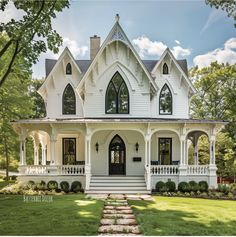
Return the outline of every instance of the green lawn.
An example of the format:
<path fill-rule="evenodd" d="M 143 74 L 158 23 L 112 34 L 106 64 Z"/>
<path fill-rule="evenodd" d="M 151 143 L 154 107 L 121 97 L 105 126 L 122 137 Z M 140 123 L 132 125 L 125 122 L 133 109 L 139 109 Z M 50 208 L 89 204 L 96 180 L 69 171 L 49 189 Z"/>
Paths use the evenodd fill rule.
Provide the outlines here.
<path fill-rule="evenodd" d="M 96 235 L 99 225 L 103 207 L 103 202 L 94 200 L 85 199 L 83 194 L 78 195 L 51 196 L 54 200 L 51 202 L 24 202 L 23 196 L 17 195 L 0 195 L 0 234 L 3 235 Z"/>
<path fill-rule="evenodd" d="M 155 202 L 141 201 L 129 201 L 133 209 L 141 228 L 142 233 L 145 235 L 236 235 L 236 201 L 212 200 L 188 198 L 176 198 L 154 196 Z"/>

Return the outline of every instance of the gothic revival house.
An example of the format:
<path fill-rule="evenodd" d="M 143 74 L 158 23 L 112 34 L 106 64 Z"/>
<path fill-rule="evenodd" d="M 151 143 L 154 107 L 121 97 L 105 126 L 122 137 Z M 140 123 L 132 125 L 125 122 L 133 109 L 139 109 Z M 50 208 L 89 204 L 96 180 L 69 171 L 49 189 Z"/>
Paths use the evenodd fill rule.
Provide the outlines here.
<path fill-rule="evenodd" d="M 47 115 L 44 119 L 22 120 L 13 123 L 13 127 L 20 137 L 20 153 L 19 180 L 25 183 L 29 180 L 40 181 L 54 180 L 71 182 L 77 180 L 81 182 L 86 193 L 150 193 L 157 181 L 163 181 L 172 180 L 177 184 L 182 181 L 207 181 L 210 187 L 216 187 L 215 142 L 216 133 L 224 126 L 223 122 L 215 121 L 191 119 L 189 115 L 190 99 L 196 92 L 189 78 L 186 60 L 176 60 L 171 51 L 167 48 L 158 60 L 142 60 L 130 42 L 120 25 L 117 16 L 116 22 L 102 45 L 100 47 L 100 37 L 94 36 L 90 38 L 90 60 L 76 60 L 67 47 L 57 60 L 46 59 L 46 78 L 38 92 L 42 97 L 46 106 Z M 208 164 L 200 165 L 198 159 L 198 138 L 205 134 L 209 140 L 209 152 L 210 158 Z M 25 143 L 28 136 L 33 137 L 34 145 L 34 165 L 27 164 L 26 149 Z M 194 149 L 194 162 L 189 162 L 188 145 L 192 142 Z"/>

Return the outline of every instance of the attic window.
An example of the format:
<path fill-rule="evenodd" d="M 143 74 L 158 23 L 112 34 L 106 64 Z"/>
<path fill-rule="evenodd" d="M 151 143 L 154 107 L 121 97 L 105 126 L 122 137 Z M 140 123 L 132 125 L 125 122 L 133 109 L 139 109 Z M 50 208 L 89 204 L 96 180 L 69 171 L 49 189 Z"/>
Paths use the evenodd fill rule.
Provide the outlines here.
<path fill-rule="evenodd" d="M 164 63 L 163 68 L 163 74 L 166 74 L 164 75 L 169 74 L 168 69 L 168 67 L 166 63 Z"/>
<path fill-rule="evenodd" d="M 160 93 L 159 102 L 159 114 L 162 115 L 171 115 L 172 113 L 172 95 L 170 90 L 167 84 L 165 84 L 162 89 Z"/>
<path fill-rule="evenodd" d="M 71 75 L 72 73 L 72 68 L 70 63 L 69 62 L 66 66 L 66 75 Z"/>
<path fill-rule="evenodd" d="M 69 84 L 68 84 L 65 89 L 63 94 L 62 105 L 63 106 L 62 110 L 63 114 L 67 115 L 76 114 L 76 99 L 74 91 L 71 85 Z"/>

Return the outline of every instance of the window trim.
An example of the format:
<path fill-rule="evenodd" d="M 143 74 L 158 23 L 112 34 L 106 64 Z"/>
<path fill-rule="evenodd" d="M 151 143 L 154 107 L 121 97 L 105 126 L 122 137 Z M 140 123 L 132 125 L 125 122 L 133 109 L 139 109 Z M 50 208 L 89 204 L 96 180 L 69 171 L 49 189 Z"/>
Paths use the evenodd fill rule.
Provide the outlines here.
<path fill-rule="evenodd" d="M 166 139 L 170 140 L 170 164 L 168 165 L 172 165 L 172 137 L 159 137 L 158 140 L 158 159 L 159 165 L 164 165 L 161 163 L 161 159 L 160 154 L 161 156 L 160 151 L 160 140 L 162 139 Z"/>
<path fill-rule="evenodd" d="M 165 83 L 162 88 L 159 95 L 159 115 L 173 115 L 173 96 L 171 91 L 170 88 L 167 83 Z M 161 105 L 160 101 L 161 99 L 161 95 L 162 91 L 165 86 L 167 86 L 168 89 L 171 95 L 171 113 L 166 114 L 168 113 L 161 113 L 160 107 Z"/>
<path fill-rule="evenodd" d="M 125 81 L 118 71 L 112 76 L 112 77 L 108 84 L 106 91 L 105 98 L 105 114 L 129 114 L 130 112 L 130 99 L 129 90 Z M 124 83 L 126 87 L 128 92 L 128 111 L 124 113 L 125 112 L 119 112 L 119 100 L 120 102 L 119 95 L 121 87 Z M 108 89 L 111 83 L 113 84 L 111 85 L 115 88 L 116 94 L 116 112 L 112 113 L 107 112 L 108 108 L 108 98 L 107 100 Z M 116 88 L 112 80 L 114 79 L 114 78 L 118 73 L 121 78 L 122 78 L 122 82 L 119 87 L 117 91 Z"/>
<path fill-rule="evenodd" d="M 62 99 L 62 114 L 65 115 L 76 115 L 76 95 L 74 90 L 71 84 L 69 83 L 68 83 L 65 88 L 63 92 Z M 73 92 L 74 96 L 74 104 L 73 102 L 74 109 L 74 113 L 68 113 L 70 114 L 65 113 L 64 103 L 64 99 L 65 93 L 68 88 L 71 88 Z"/>

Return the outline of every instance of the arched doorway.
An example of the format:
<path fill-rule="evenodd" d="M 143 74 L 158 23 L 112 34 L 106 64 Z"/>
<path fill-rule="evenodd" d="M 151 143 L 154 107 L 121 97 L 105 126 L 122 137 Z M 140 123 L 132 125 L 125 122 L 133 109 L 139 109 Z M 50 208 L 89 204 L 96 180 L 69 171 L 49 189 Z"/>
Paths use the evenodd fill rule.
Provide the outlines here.
<path fill-rule="evenodd" d="M 119 135 L 115 135 L 111 141 L 109 147 L 109 175 L 125 175 L 126 171 L 125 169 L 126 163 L 126 153 L 125 144 L 124 142 Z"/>

